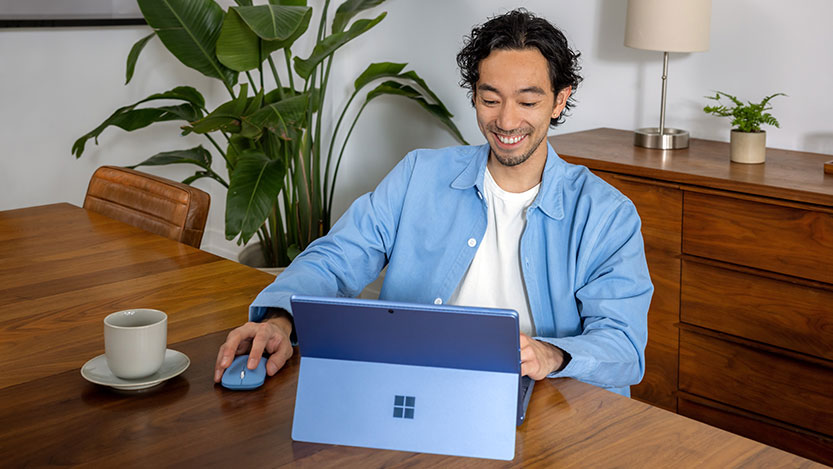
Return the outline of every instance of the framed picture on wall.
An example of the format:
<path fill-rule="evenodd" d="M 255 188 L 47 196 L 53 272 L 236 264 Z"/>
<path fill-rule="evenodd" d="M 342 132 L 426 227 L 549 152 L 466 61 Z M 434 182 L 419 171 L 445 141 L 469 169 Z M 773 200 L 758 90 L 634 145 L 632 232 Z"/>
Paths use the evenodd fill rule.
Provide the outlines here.
<path fill-rule="evenodd" d="M 49 27 L 82 26 L 134 25 L 145 23 L 136 0 L 0 0 L 0 27 Z"/>

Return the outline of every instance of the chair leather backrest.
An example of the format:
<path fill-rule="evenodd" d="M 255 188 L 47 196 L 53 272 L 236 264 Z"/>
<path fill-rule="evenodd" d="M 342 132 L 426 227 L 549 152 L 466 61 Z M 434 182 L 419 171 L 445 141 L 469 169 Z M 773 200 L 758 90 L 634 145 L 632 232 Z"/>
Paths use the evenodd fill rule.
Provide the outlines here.
<path fill-rule="evenodd" d="M 96 170 L 91 179 L 84 202 L 84 208 L 156 234 L 196 247 L 201 243 L 211 198 L 206 192 L 190 186 L 161 177 L 130 169 L 111 166 L 102 166 Z"/>

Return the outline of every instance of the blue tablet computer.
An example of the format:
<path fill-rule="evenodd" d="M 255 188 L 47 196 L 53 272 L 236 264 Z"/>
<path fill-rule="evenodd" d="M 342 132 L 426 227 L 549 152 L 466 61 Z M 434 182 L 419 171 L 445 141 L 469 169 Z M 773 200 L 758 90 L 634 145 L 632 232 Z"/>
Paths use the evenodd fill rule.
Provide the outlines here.
<path fill-rule="evenodd" d="M 521 379 L 518 316 L 514 310 L 413 304 L 371 300 L 296 296 L 291 299 L 301 358 L 292 436 L 293 440 L 301 441 L 507 460 L 514 459 L 516 425 L 522 423 L 532 386 L 527 378 Z"/>

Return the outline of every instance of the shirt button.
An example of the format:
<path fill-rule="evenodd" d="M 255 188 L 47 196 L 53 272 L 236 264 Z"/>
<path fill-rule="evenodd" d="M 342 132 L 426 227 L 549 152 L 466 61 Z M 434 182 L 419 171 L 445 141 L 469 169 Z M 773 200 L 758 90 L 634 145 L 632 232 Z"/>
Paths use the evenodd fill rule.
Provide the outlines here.
<path fill-rule="evenodd" d="M 438 297 L 434 300 L 434 304 L 439 305 L 441 305 L 443 303 L 442 299 Z"/>
<path fill-rule="evenodd" d="M 470 238 L 467 243 L 469 247 L 475 247 L 477 242 L 474 238 Z"/>

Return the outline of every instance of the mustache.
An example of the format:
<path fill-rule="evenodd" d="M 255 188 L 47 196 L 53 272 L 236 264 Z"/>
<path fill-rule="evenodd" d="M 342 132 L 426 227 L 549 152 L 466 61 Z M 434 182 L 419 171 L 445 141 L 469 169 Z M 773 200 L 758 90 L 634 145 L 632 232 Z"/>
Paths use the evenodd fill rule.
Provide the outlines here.
<path fill-rule="evenodd" d="M 528 134 L 532 132 L 532 127 L 524 127 L 516 129 L 510 130 L 506 130 L 501 128 L 495 124 L 491 123 L 486 125 L 486 129 L 491 132 L 502 135 L 507 136 L 512 136 Z"/>

